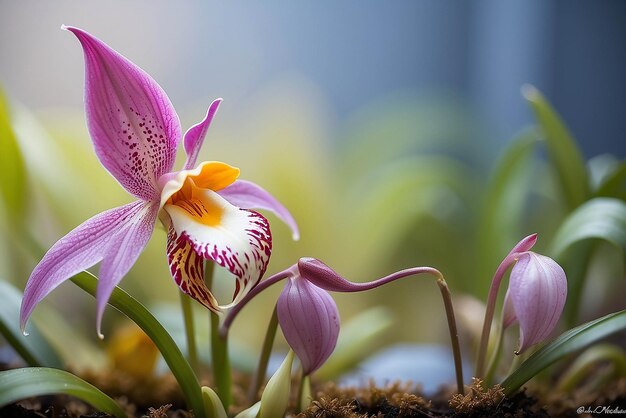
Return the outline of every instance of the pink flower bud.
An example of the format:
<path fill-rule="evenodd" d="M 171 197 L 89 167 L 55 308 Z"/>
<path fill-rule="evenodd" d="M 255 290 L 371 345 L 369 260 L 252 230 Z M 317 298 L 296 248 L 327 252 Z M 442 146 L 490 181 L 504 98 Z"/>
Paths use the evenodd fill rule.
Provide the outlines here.
<path fill-rule="evenodd" d="M 564 308 L 567 292 L 567 282 L 565 273 L 561 267 L 551 258 L 528 251 L 519 254 L 519 259 L 512 269 L 510 276 L 509 287 L 505 299 L 503 325 L 507 327 L 515 322 L 519 322 L 520 330 L 520 345 L 518 353 L 522 352 L 529 347 L 546 339 L 554 329 Z"/>
<path fill-rule="evenodd" d="M 320 367 L 326 361 L 333 351 L 337 342 L 339 331 L 339 316 L 336 304 L 329 293 L 305 279 L 298 276 L 289 278 L 287 283 L 278 299 L 277 306 L 278 319 L 285 338 L 300 360 L 305 375 L 312 373 Z"/>

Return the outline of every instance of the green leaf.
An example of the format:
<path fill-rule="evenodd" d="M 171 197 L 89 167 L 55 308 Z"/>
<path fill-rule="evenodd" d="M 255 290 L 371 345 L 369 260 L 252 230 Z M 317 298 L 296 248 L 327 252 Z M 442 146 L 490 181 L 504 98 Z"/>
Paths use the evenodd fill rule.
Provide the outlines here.
<path fill-rule="evenodd" d="M 117 286 L 111 296 L 108 303 L 124 314 L 138 325 L 151 339 L 155 344 L 178 382 L 185 396 L 188 406 L 198 418 L 206 416 L 200 385 L 192 369 L 173 339 L 151 313 L 139 302 Z M 74 276 L 71 280 L 83 290 L 95 297 L 97 284 L 97 278 L 85 271 Z"/>
<path fill-rule="evenodd" d="M 4 371 L 0 372 L 0 407 L 30 397 L 53 394 L 64 394 L 76 397 L 90 404 L 101 411 L 115 416 L 119 418 L 125 418 L 126 414 L 115 401 L 95 387 L 74 375 L 61 370 L 36 367 L 38 368 L 26 368 Z"/>
<path fill-rule="evenodd" d="M 0 195 L 1 195 L 7 210 L 7 214 L 12 221 L 21 222 L 24 216 L 26 189 L 26 174 L 24 164 L 17 140 L 11 125 L 11 121 L 7 102 L 2 91 L 0 89 Z"/>
<path fill-rule="evenodd" d="M 566 127 L 545 97 L 533 86 L 526 85 L 522 87 L 522 94 L 530 104 L 540 127 L 545 137 L 549 154 L 561 186 L 567 206 L 572 210 L 584 202 L 590 194 L 588 175 L 583 157 L 574 140 Z"/>
<path fill-rule="evenodd" d="M 560 259 L 568 249 L 578 242 L 589 239 L 602 239 L 626 251 L 626 203 L 618 199 L 601 197 L 590 200 L 570 214 L 562 223 L 552 242 L 550 253 L 554 258 Z"/>
<path fill-rule="evenodd" d="M 500 384 L 508 396 L 518 390 L 527 381 L 552 364 L 566 356 L 604 338 L 616 332 L 626 329 L 626 310 L 622 310 L 605 316 L 572 329 L 562 334 L 553 341 L 547 344 L 538 350 L 525 361 L 510 375 Z"/>
<path fill-rule="evenodd" d="M 565 310 L 565 320 L 570 325 L 575 325 L 577 317 L 588 265 L 595 244 L 591 239 L 605 240 L 623 251 L 626 251 L 626 203 L 620 200 L 612 198 L 595 198 L 583 204 L 574 211 L 562 222 L 553 239 L 548 253 L 559 262 L 563 264 L 568 276 L 568 298 Z"/>
<path fill-rule="evenodd" d="M 626 163 L 621 163 L 602 180 L 595 193 L 596 196 L 615 197 L 626 201 Z"/>
<path fill-rule="evenodd" d="M 61 367 L 63 363 L 55 351 L 48 342 L 42 335 L 38 328 L 31 324 L 28 329 L 29 335 L 25 337 L 22 333 L 19 326 L 19 316 L 22 297 L 22 293 L 6 281 L 0 280 L 0 333 L 29 366 L 36 366 Z"/>
<path fill-rule="evenodd" d="M 479 268 L 477 282 L 481 284 L 476 291 L 480 294 L 486 294 L 493 272 L 501 259 L 518 240 L 522 233 L 519 229 L 524 208 L 527 186 L 530 181 L 528 168 L 534 147 L 540 140 L 536 129 L 527 129 L 512 140 L 498 161 L 490 177 L 490 181 L 485 195 L 480 213 L 480 224 L 478 238 L 479 254 L 478 258 Z"/>

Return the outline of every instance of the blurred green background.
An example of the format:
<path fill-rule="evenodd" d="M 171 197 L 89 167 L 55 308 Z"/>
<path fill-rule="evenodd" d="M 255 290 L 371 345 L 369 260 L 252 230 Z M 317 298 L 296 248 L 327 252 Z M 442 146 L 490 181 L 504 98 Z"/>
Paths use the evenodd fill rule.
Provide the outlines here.
<path fill-rule="evenodd" d="M 352 281 L 371 280 L 409 266 L 430 265 L 442 270 L 454 294 L 469 293 L 484 300 L 493 270 L 515 242 L 533 232 L 541 233 L 537 249 L 545 249 L 566 211 L 541 151 L 516 166 L 515 182 L 508 186 L 500 216 L 489 210 L 485 197 L 494 180 L 489 178 L 506 143 L 534 122 L 518 90 L 528 81 L 546 92 L 578 138 L 587 159 L 608 151 L 623 159 L 625 79 L 617 69 L 626 63 L 624 46 L 626 7 L 618 2 L 511 2 L 481 1 L 468 4 L 429 1 L 388 4 L 368 2 L 297 4 L 231 4 L 114 1 L 101 5 L 72 2 L 0 2 L 0 83 L 11 105 L 11 117 L 28 174 L 26 185 L 28 227 L 46 248 L 89 216 L 131 200 L 97 161 L 84 123 L 82 54 L 76 40 L 58 29 L 62 23 L 79 26 L 102 39 L 150 73 L 166 89 L 179 113 L 184 129 L 199 121 L 213 97 L 225 98 L 207 138 L 199 160 L 221 160 L 241 168 L 242 176 L 264 186 L 289 208 L 301 227 L 301 241 L 292 243 L 288 229 L 269 214 L 275 245 L 268 274 L 292 265 L 301 255 L 319 258 Z M 335 295 L 344 320 L 371 306 L 386 305 L 401 322 L 385 341 L 447 342 L 448 335 L 437 287 L 428 279 L 409 279 L 366 294 Z M 164 231 L 157 230 L 146 250 L 121 286 L 148 305 L 178 301 L 178 290 L 167 272 Z M 69 323 L 95 337 L 94 301 L 68 282 L 45 301 L 59 309 Z M 235 324 L 232 337 L 252 347 L 260 346 L 266 323 L 280 289 L 278 285 L 249 305 Z M 0 242 L 0 276 L 22 288 L 36 262 L 19 239 L 3 232 Z M 622 270 L 620 254 L 607 248 L 598 281 L 608 288 Z M 233 282 L 225 272 L 217 272 L 222 299 L 229 297 Z M 105 316 L 105 335 L 120 318 L 111 308 Z M 592 315 L 604 308 L 598 303 L 584 306 Z"/>

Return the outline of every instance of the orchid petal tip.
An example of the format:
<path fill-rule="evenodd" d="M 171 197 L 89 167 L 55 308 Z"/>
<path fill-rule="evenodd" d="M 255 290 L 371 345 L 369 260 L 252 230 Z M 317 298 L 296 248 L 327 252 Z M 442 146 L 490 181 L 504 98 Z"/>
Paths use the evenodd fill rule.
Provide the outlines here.
<path fill-rule="evenodd" d="M 22 330 L 22 333 L 24 337 L 26 337 L 30 335 L 26 330 Z"/>
<path fill-rule="evenodd" d="M 99 330 L 97 333 L 98 337 L 100 340 L 104 340 L 104 336 Z"/>

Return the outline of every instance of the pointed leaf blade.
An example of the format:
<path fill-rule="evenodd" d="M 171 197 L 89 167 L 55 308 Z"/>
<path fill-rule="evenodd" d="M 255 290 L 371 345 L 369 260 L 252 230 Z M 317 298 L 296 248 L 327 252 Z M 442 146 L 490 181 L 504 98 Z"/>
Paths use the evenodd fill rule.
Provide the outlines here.
<path fill-rule="evenodd" d="M 567 331 L 537 351 L 525 361 L 510 375 L 500 384 L 505 390 L 505 394 L 509 395 L 515 392 L 525 383 L 541 371 L 565 356 L 581 349 L 614 333 L 626 329 L 626 309 L 618 312 L 610 314 Z"/>
<path fill-rule="evenodd" d="M 90 404 L 101 411 L 115 416 L 119 418 L 126 418 L 126 414 L 115 401 L 95 387 L 74 375 L 61 370 L 38 367 L 34 368 L 26 368 L 4 371 L 0 372 L 0 407 L 26 398 L 51 394 L 64 394 L 76 397 Z"/>
<path fill-rule="evenodd" d="M 550 254 L 559 259 L 571 247 L 578 242 L 589 239 L 603 239 L 626 252 L 626 203 L 618 199 L 612 198 L 595 198 L 585 203 L 569 215 L 562 223 L 553 240 Z"/>
<path fill-rule="evenodd" d="M 526 85 L 522 87 L 522 94 L 531 106 L 539 125 L 543 132 L 551 160 L 558 176 L 567 206 L 571 209 L 575 208 L 586 200 L 590 193 L 588 174 L 583 157 L 569 131 L 545 97 L 534 86 Z"/>

